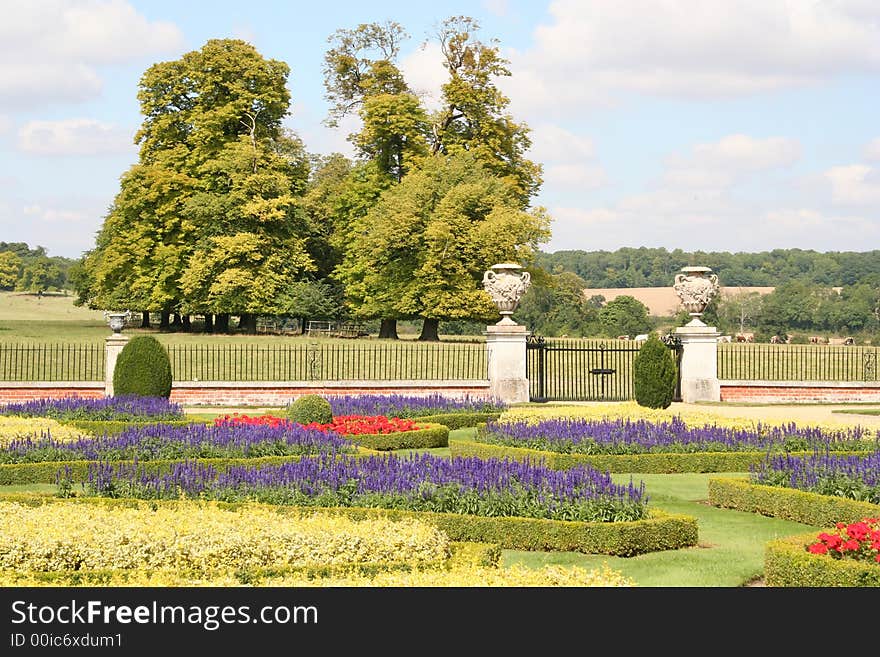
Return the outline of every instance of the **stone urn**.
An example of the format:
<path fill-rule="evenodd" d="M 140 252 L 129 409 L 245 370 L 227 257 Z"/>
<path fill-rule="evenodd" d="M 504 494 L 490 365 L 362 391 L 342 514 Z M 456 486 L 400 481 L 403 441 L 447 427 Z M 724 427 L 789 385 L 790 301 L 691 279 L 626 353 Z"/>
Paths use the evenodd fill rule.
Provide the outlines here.
<path fill-rule="evenodd" d="M 510 317 L 516 309 L 523 295 L 530 285 L 530 274 L 522 270 L 521 265 L 514 263 L 500 263 L 492 266 L 484 272 L 483 281 L 483 287 L 490 296 L 503 318 L 495 325 L 518 325 Z"/>
<path fill-rule="evenodd" d="M 131 311 L 119 312 L 114 312 L 104 311 L 104 317 L 114 334 L 120 334 L 126 323 L 131 318 Z"/>
<path fill-rule="evenodd" d="M 719 291 L 719 285 L 717 275 L 712 272 L 711 268 L 700 266 L 690 266 L 681 268 L 680 273 L 676 274 L 673 287 L 683 306 L 689 313 L 692 319 L 688 326 L 705 326 L 700 318 L 708 305 Z"/>

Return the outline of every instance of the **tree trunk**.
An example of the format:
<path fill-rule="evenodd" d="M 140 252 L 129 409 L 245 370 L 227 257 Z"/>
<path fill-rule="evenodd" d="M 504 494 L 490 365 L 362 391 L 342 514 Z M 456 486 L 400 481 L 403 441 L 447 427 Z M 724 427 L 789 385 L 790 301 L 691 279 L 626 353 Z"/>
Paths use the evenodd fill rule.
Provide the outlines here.
<path fill-rule="evenodd" d="M 439 326 L 439 319 L 425 318 L 423 324 L 420 336 L 418 337 L 418 341 L 440 341 L 438 332 Z"/>
<path fill-rule="evenodd" d="M 160 321 L 159 330 L 167 330 L 170 325 L 170 312 L 166 311 L 160 311 Z"/>
<path fill-rule="evenodd" d="M 171 327 L 177 329 L 182 328 L 182 320 L 181 315 L 178 311 L 173 314 L 173 319 L 171 322 Z"/>
<path fill-rule="evenodd" d="M 191 319 L 189 315 L 186 314 L 182 316 L 182 326 L 184 332 L 191 332 Z"/>
<path fill-rule="evenodd" d="M 239 329 L 249 334 L 256 334 L 256 324 L 257 316 L 252 313 L 244 313 L 240 315 L 239 325 Z"/>
<path fill-rule="evenodd" d="M 208 333 L 212 333 L 214 329 L 213 322 L 213 314 L 207 312 L 204 316 L 204 332 Z"/>
<path fill-rule="evenodd" d="M 378 338 L 398 339 L 397 328 L 397 319 L 382 319 L 380 325 L 379 334 Z"/>
<path fill-rule="evenodd" d="M 150 311 L 142 311 L 142 320 L 140 328 L 144 328 L 148 329 L 151 328 L 150 317 Z"/>
<path fill-rule="evenodd" d="M 215 332 L 222 333 L 229 333 L 229 323 L 230 317 L 228 313 L 220 313 L 216 315 L 216 325 Z"/>

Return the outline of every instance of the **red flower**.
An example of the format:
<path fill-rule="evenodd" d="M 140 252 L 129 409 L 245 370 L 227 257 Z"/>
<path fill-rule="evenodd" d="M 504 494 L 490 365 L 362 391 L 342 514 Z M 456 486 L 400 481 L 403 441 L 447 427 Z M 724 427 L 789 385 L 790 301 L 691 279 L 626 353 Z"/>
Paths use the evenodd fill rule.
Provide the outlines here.
<path fill-rule="evenodd" d="M 808 552 L 815 554 L 826 554 L 828 550 L 827 546 L 821 542 L 812 544 L 808 547 Z"/>
<path fill-rule="evenodd" d="M 829 554 L 835 558 L 863 561 L 880 564 L 880 521 L 876 518 L 863 518 L 862 520 L 848 524 L 841 522 L 834 524 L 838 531 L 836 533 L 820 532 L 817 537 L 819 542 L 807 545 L 806 550 L 812 554 Z"/>
<path fill-rule="evenodd" d="M 861 543 L 855 539 L 851 539 L 844 542 L 841 551 L 847 550 L 854 551 L 859 550 Z"/>
<path fill-rule="evenodd" d="M 864 522 L 857 522 L 847 526 L 846 531 L 848 536 L 859 541 L 863 540 L 869 534 L 869 526 Z"/>

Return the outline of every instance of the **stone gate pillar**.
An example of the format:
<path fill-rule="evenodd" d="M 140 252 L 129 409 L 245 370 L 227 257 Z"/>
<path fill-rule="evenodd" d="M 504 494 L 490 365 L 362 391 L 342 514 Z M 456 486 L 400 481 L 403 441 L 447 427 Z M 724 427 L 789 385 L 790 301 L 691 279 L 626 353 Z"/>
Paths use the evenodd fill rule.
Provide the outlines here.
<path fill-rule="evenodd" d="M 689 403 L 700 401 L 720 401 L 720 385 L 717 374 L 717 349 L 719 333 L 715 327 L 708 326 L 700 319 L 706 307 L 718 292 L 719 288 L 717 276 L 707 267 L 684 267 L 675 278 L 674 289 L 692 318 L 685 326 L 676 328 L 675 335 L 680 338 L 682 345 L 682 354 L 680 368 L 682 402 Z"/>
<path fill-rule="evenodd" d="M 503 318 L 494 325 L 489 325 L 484 333 L 486 337 L 488 360 L 488 372 L 491 394 L 496 398 L 506 403 L 529 402 L 529 385 L 526 372 L 526 344 L 529 333 L 524 326 L 519 325 L 511 319 L 510 315 L 514 312 L 522 296 L 530 285 L 530 273 L 519 271 L 523 268 L 515 263 L 502 263 L 494 265 L 484 273 L 483 282 L 484 288 L 498 308 Z"/>
<path fill-rule="evenodd" d="M 131 314 L 127 311 L 124 313 L 115 313 L 105 312 L 104 315 L 108 322 L 113 333 L 105 338 L 105 388 L 104 393 L 106 397 L 110 397 L 114 395 L 113 384 L 113 378 L 116 364 L 118 357 L 122 350 L 129 340 L 129 336 L 122 333 L 125 322 L 130 318 Z"/>

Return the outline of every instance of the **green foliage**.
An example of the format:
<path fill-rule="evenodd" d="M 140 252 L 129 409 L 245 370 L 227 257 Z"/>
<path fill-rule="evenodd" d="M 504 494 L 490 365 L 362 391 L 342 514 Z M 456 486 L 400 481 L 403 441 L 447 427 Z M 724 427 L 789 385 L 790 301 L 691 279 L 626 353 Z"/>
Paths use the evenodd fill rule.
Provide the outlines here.
<path fill-rule="evenodd" d="M 677 370 L 671 350 L 652 332 L 642 346 L 633 361 L 633 385 L 635 399 L 639 405 L 651 408 L 666 408 L 670 406 L 675 392 Z"/>
<path fill-rule="evenodd" d="M 11 290 L 15 288 L 21 274 L 22 268 L 22 260 L 18 255 L 11 251 L 2 251 L 0 254 L 0 289 L 5 290 Z"/>
<path fill-rule="evenodd" d="M 865 517 L 880 517 L 880 505 L 836 496 L 826 495 L 777 486 L 766 486 L 739 479 L 713 478 L 708 481 L 708 501 L 716 506 L 781 518 L 819 527 L 832 526 L 837 522 L 855 523 Z"/>
<path fill-rule="evenodd" d="M 571 337 L 597 335 L 603 331 L 599 321 L 599 313 L 604 303 L 604 298 L 588 299 L 584 296 L 585 282 L 572 271 L 541 275 L 532 275 L 532 283 L 522 299 L 514 315 L 516 321 L 526 326 L 534 333 L 550 336 L 566 335 Z"/>
<path fill-rule="evenodd" d="M 114 394 L 121 395 L 128 394 L 169 398 L 172 386 L 172 373 L 170 359 L 164 346 L 154 336 L 141 335 L 131 338 L 121 351 L 117 359 L 113 375 L 113 384 Z"/>
<path fill-rule="evenodd" d="M 698 538 L 697 520 L 692 516 L 670 513 L 657 509 L 652 510 L 648 518 L 636 521 L 598 522 L 563 521 L 517 517 L 496 517 L 434 512 L 409 511 L 398 509 L 351 507 L 347 508 L 322 508 L 321 513 L 335 513 L 356 519 L 367 519 L 384 516 L 392 519 L 413 518 L 432 524 L 447 534 L 451 541 L 497 543 L 504 549 L 561 551 L 628 556 L 696 546 Z M 307 513 L 315 507 L 303 507 L 300 512 Z M 283 512 L 296 512 L 297 507 L 293 507 Z"/>
<path fill-rule="evenodd" d="M 649 332 L 651 328 L 651 322 L 649 318 L 647 306 L 630 295 L 620 295 L 610 301 L 598 311 L 598 320 L 604 335 L 610 337 L 615 337 L 619 335 L 627 335 L 631 337 Z"/>
<path fill-rule="evenodd" d="M 185 426 L 194 422 L 191 420 L 164 420 L 158 421 L 153 419 L 148 421 L 140 422 L 134 422 L 130 420 L 60 420 L 61 424 L 67 425 L 96 436 L 115 435 L 120 433 L 134 426 L 149 424 L 159 423 L 175 426 Z M 204 422 L 208 424 L 212 422 Z"/>
<path fill-rule="evenodd" d="M 329 401 L 319 395 L 313 394 L 306 394 L 297 398 L 291 403 L 287 409 L 286 414 L 289 420 L 305 425 L 314 422 L 325 424 L 332 422 L 333 418 L 332 410 Z"/>
<path fill-rule="evenodd" d="M 444 425 L 451 430 L 472 427 L 476 427 L 478 424 L 497 419 L 502 412 L 466 412 L 454 412 L 433 414 L 412 417 L 420 422 L 436 423 Z"/>
<path fill-rule="evenodd" d="M 682 473 L 745 472 L 765 459 L 767 452 L 711 452 L 622 454 L 618 455 L 600 454 L 582 454 L 562 453 L 479 442 L 479 430 L 476 440 L 450 440 L 450 454 L 454 456 L 475 456 L 481 458 L 507 458 L 519 460 L 542 460 L 549 468 L 564 469 L 586 464 L 599 470 L 615 473 Z M 807 455 L 808 453 L 792 452 L 792 455 Z"/>
<path fill-rule="evenodd" d="M 767 587 L 880 587 L 880 567 L 875 563 L 833 559 L 827 555 L 809 554 L 806 549 L 807 545 L 816 541 L 817 534 L 813 533 L 776 539 L 767 543 L 765 547 L 764 578 Z"/>
<path fill-rule="evenodd" d="M 473 155 L 464 153 L 453 157 L 438 155 L 426 159 L 421 168 L 408 174 L 401 183 L 389 189 L 366 215 L 353 223 L 346 255 L 336 274 L 346 284 L 349 301 L 354 305 L 356 315 L 365 318 L 388 317 L 393 318 L 484 319 L 497 318 L 497 310 L 482 286 L 482 277 L 488 263 L 512 261 L 528 263 L 537 244 L 549 236 L 549 219 L 542 209 L 520 210 L 515 190 L 485 169 Z"/>
<path fill-rule="evenodd" d="M 418 424 L 423 427 L 419 429 L 385 434 L 362 434 L 346 436 L 352 441 L 368 449 L 383 451 L 402 449 L 411 449 L 447 447 L 450 427 L 441 424 L 425 421 L 418 417 Z"/>

